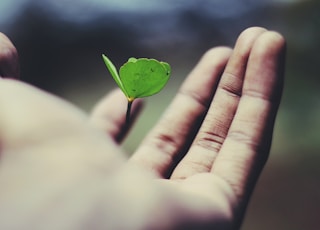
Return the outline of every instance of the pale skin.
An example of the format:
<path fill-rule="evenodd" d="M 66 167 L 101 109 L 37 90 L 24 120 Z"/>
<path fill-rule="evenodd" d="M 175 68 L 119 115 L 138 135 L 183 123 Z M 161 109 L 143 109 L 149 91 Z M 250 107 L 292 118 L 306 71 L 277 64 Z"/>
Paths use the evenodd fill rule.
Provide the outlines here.
<path fill-rule="evenodd" d="M 130 159 L 126 157 L 119 145 L 128 131 L 125 124 L 126 100 L 119 90 L 114 90 L 99 102 L 90 116 L 64 100 L 17 80 L 7 79 L 19 77 L 18 57 L 16 49 L 5 35 L 0 34 L 0 136 L 0 229 L 131 229 L 173 229 L 239 229 L 255 184 L 268 157 L 274 124 L 282 90 L 285 49 L 285 41 L 281 34 L 254 26 L 241 33 L 233 49 L 225 47 L 217 47 L 207 51 L 184 82 L 176 96 L 159 121 L 149 133 Z M 137 100 L 132 109 L 132 118 L 137 117 L 143 102 Z"/>

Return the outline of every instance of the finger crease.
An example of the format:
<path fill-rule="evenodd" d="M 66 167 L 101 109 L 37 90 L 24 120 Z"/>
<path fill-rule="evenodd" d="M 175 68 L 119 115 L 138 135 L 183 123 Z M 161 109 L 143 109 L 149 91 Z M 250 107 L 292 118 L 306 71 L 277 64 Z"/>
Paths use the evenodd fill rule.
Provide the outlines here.
<path fill-rule="evenodd" d="M 195 144 L 196 144 L 199 146 L 214 152 L 219 152 L 220 149 L 224 141 L 225 137 L 225 136 L 217 134 L 217 133 L 206 131 L 208 132 L 204 132 L 204 136 L 198 139 L 197 139 Z"/>
<path fill-rule="evenodd" d="M 231 73 L 225 72 L 222 77 L 221 80 L 220 85 L 219 83 L 218 89 L 220 89 L 224 91 L 229 95 L 233 97 L 240 98 L 242 94 L 241 88 L 242 89 L 243 80 L 237 76 Z"/>

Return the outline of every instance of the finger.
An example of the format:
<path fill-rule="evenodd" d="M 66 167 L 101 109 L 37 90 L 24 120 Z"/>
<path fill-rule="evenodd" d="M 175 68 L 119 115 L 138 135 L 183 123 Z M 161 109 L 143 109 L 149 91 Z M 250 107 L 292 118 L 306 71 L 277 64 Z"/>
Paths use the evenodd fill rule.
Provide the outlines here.
<path fill-rule="evenodd" d="M 6 36 L 2 33 L 0 33 L 0 77 L 15 78 L 19 78 L 19 66 L 17 50 L 16 49 L 7 36 Z"/>
<path fill-rule="evenodd" d="M 116 142 L 121 142 L 134 122 L 135 118 L 137 117 L 143 106 L 142 99 L 136 99 L 133 103 L 131 110 L 131 115 L 130 121 L 131 121 L 129 125 L 126 124 L 126 115 L 127 103 L 128 103 L 126 98 L 121 91 L 117 89 L 118 90 L 114 90 L 103 98 L 94 108 L 90 117 L 90 121 L 93 125 L 99 129 L 103 130 L 106 134 L 110 135 Z"/>
<path fill-rule="evenodd" d="M 210 50 L 206 53 L 195 68 L 190 74 L 183 84 L 175 98 L 159 122 L 149 134 L 133 156 L 131 160 L 137 163 L 159 175 L 165 178 L 170 173 L 175 164 L 175 159 L 178 159 L 186 152 L 202 122 L 211 101 L 214 91 L 231 52 L 229 48 L 221 47 Z"/>
<path fill-rule="evenodd" d="M 273 127 L 282 91 L 285 47 L 285 42 L 282 36 L 274 32 L 266 32 L 258 38 L 255 43 L 249 58 L 243 89 L 242 94 L 236 114 L 230 128 L 226 139 L 222 146 L 219 154 L 212 168 L 212 172 L 227 181 L 233 190 L 240 203 L 246 203 L 255 182 L 268 156 L 271 143 Z"/>
<path fill-rule="evenodd" d="M 240 35 L 237 41 L 233 52 L 223 73 L 209 110 L 203 123 L 189 151 L 175 169 L 171 177 L 177 179 L 182 179 L 197 173 L 206 172 L 210 172 L 214 159 L 215 159 L 226 136 L 238 105 L 241 92 L 248 59 L 250 52 L 255 40 L 267 30 L 258 27 L 254 27 L 246 30 Z"/>

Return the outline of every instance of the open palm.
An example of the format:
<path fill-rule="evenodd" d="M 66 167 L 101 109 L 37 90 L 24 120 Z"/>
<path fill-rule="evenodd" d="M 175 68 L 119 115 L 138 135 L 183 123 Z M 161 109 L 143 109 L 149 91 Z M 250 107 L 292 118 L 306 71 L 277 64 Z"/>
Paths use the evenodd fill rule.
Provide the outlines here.
<path fill-rule="evenodd" d="M 125 124 L 125 99 L 120 91 L 114 91 L 98 103 L 89 119 L 82 112 L 63 101 L 28 85 L 12 80 L 0 80 L 0 132 L 2 165 L 0 165 L 0 185 L 7 188 L 0 192 L 0 218 L 3 226 L 27 226 L 32 223 L 30 229 L 39 229 L 50 222 L 59 223 L 62 229 L 237 229 L 240 225 L 254 185 L 267 159 L 271 143 L 273 127 L 282 91 L 285 42 L 280 34 L 260 28 L 249 28 L 240 35 L 234 48 L 218 47 L 207 52 L 187 78 L 175 98 L 162 117 L 130 159 L 125 159 L 118 145 L 126 134 L 128 128 Z M 17 77 L 17 67 L 13 48 L 4 37 L 1 46 L 13 50 L 0 56 L 0 73 L 4 76 Z M 142 101 L 137 101 L 133 108 L 133 117 L 138 114 Z M 18 221 L 11 222 L 13 213 L 18 210 Z M 80 202 L 87 215 L 77 212 Z M 97 218 L 94 211 L 97 203 L 101 209 Z M 25 197 L 31 191 L 36 191 L 37 197 Z M 35 222 L 30 220 L 37 219 L 37 215 L 43 217 Z M 54 211 L 55 209 L 68 211 Z M 89 222 L 91 227 L 87 228 Z"/>

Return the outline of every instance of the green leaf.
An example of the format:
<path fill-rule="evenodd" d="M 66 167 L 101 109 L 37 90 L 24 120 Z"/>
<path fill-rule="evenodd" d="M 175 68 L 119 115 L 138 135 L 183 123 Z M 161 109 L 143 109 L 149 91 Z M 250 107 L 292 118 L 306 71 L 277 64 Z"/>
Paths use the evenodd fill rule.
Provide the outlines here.
<path fill-rule="evenodd" d="M 120 73 L 119 75 L 116 68 L 113 64 L 103 53 L 102 55 L 103 59 L 109 71 L 119 87 L 124 93 L 128 100 L 128 104 L 126 116 L 126 124 L 129 125 L 130 121 L 130 116 L 131 106 L 134 100 L 134 99 L 153 95 L 159 92 L 166 84 L 169 79 L 171 72 L 171 68 L 169 64 L 165 62 L 160 62 L 154 59 L 141 58 L 137 59 L 132 57 L 120 68 Z"/>
<path fill-rule="evenodd" d="M 170 65 L 165 62 L 160 62 L 154 59 L 141 58 L 137 59 L 131 57 L 120 69 L 120 79 L 122 83 L 124 89 L 127 93 L 128 98 L 132 98 L 132 99 L 150 96 L 155 94 L 159 92 L 166 84 L 169 79 L 171 71 Z"/>
<path fill-rule="evenodd" d="M 119 87 L 123 92 L 126 96 L 127 98 L 128 96 L 128 95 L 122 83 L 116 68 L 109 58 L 103 54 L 102 55 L 104 62 L 108 69 L 111 75 L 116 82 Z"/>
<path fill-rule="evenodd" d="M 137 59 L 133 57 L 132 57 L 130 58 L 129 58 L 128 62 L 135 62 L 139 59 Z"/>
<path fill-rule="evenodd" d="M 171 74 L 171 68 L 169 64 L 165 62 L 160 62 L 164 67 L 169 75 Z"/>

